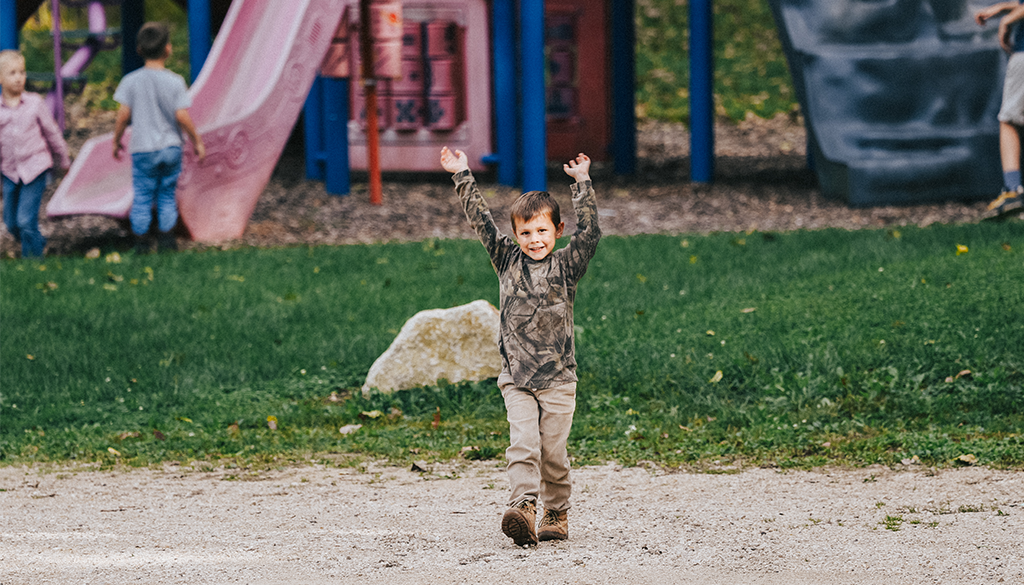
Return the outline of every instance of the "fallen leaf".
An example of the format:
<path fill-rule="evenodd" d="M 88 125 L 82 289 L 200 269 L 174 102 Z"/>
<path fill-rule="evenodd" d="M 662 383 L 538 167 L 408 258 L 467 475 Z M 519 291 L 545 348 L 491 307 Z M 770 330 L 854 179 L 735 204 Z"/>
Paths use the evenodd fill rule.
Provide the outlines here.
<path fill-rule="evenodd" d="M 374 410 L 370 411 L 363 411 L 360 416 L 364 418 L 376 419 L 382 416 L 384 414 L 379 410 Z"/>
<path fill-rule="evenodd" d="M 711 330 L 707 330 L 706 333 L 707 336 L 715 336 L 715 331 Z"/>
<path fill-rule="evenodd" d="M 112 447 L 108 447 L 107 451 L 116 457 L 121 457 L 122 455 L 120 452 Z"/>
<path fill-rule="evenodd" d="M 1007 251 L 1011 251 L 1012 249 L 1011 245 L 1008 243 L 1005 242 L 1001 244 L 1003 250 Z"/>
<path fill-rule="evenodd" d="M 350 425 L 345 425 L 339 428 L 339 433 L 343 435 L 351 434 L 357 431 L 362 428 L 362 424 L 348 424 Z"/>
<path fill-rule="evenodd" d="M 229 425 L 227 429 L 230 435 L 237 435 L 240 431 L 239 426 L 237 423 L 232 423 L 234 424 Z"/>
<path fill-rule="evenodd" d="M 719 369 L 709 381 L 711 383 L 717 383 L 721 381 L 723 377 L 723 372 Z"/>
<path fill-rule="evenodd" d="M 823 443 L 822 442 L 822 447 L 826 448 L 830 448 L 831 446 L 831 442 L 827 441 Z"/>
<path fill-rule="evenodd" d="M 911 458 L 905 458 L 901 460 L 901 464 L 909 466 L 912 465 L 920 465 L 920 458 L 916 455 Z"/>
<path fill-rule="evenodd" d="M 34 355 L 30 354 L 26 354 L 26 359 L 30 360 L 34 360 L 35 359 Z"/>
<path fill-rule="evenodd" d="M 113 252 L 104 257 L 107 263 L 117 264 L 121 263 L 121 258 L 118 252 Z"/>
<path fill-rule="evenodd" d="M 975 455 L 971 454 L 965 454 L 956 458 L 954 461 L 955 464 L 969 466 L 977 464 L 977 459 Z"/>
<path fill-rule="evenodd" d="M 277 430 L 277 418 L 273 415 L 269 415 L 267 418 L 267 424 L 268 428 L 272 431 Z"/>
<path fill-rule="evenodd" d="M 955 377 L 955 379 L 958 379 L 962 377 L 970 376 L 973 373 L 969 370 L 965 369 L 966 370 L 961 370 Z"/>
<path fill-rule="evenodd" d="M 441 420 L 440 407 L 438 406 L 434 415 L 432 426 L 433 429 L 437 429 L 439 427 Z"/>
<path fill-rule="evenodd" d="M 756 307 L 748 307 L 750 308 L 745 308 L 741 310 L 741 313 L 748 314 L 746 313 L 751 313 L 756 311 Z"/>
<path fill-rule="evenodd" d="M 85 258 L 91 260 L 100 258 L 101 253 L 100 248 L 92 248 L 85 253 Z"/>
<path fill-rule="evenodd" d="M 165 439 L 165 435 L 160 431 L 154 428 L 153 433 L 154 437 L 159 441 L 164 441 Z"/>
<path fill-rule="evenodd" d="M 969 248 L 965 245 L 957 244 L 956 247 L 956 255 L 958 256 L 962 254 L 965 254 L 969 252 Z"/>
<path fill-rule="evenodd" d="M 684 431 L 689 432 L 691 432 L 691 429 L 688 427 L 683 425 L 679 425 L 679 428 Z"/>
<path fill-rule="evenodd" d="M 955 379 L 951 376 L 947 376 L 944 381 L 947 383 L 952 383 L 954 380 Z"/>
<path fill-rule="evenodd" d="M 141 433 L 137 431 L 131 432 L 123 432 L 118 435 L 118 440 L 123 441 L 129 438 L 137 438 L 141 436 Z"/>

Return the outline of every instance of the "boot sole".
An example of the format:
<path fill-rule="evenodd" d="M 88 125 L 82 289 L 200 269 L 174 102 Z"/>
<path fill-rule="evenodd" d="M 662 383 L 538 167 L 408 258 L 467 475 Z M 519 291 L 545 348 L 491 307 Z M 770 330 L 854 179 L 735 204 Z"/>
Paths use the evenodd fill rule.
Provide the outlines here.
<path fill-rule="evenodd" d="M 565 540 L 569 537 L 565 534 L 560 532 L 542 530 L 538 532 L 538 538 L 540 541 L 561 540 Z"/>
<path fill-rule="evenodd" d="M 523 546 L 529 544 L 537 544 L 538 541 L 535 535 L 531 533 L 530 527 L 523 515 L 516 510 L 510 510 L 503 516 L 501 525 L 502 531 L 505 535 L 513 539 L 514 543 L 518 546 Z"/>

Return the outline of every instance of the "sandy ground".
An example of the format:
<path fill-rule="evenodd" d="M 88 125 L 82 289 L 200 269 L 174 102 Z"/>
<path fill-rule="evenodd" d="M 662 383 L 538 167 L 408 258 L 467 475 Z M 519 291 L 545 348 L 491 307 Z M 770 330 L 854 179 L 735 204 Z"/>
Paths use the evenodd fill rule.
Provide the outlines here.
<path fill-rule="evenodd" d="M 281 583 L 311 585 L 331 583 L 549 583 L 912 584 L 954 583 L 963 584 L 1024 583 L 1024 473 L 975 468 L 932 470 L 920 467 L 803 471 L 753 469 L 731 474 L 694 474 L 610 465 L 575 469 L 569 540 L 520 549 L 500 533 L 499 523 L 507 495 L 507 482 L 500 462 L 440 465 L 421 473 L 388 467 L 361 469 L 303 466 L 235 480 L 237 472 L 168 465 L 161 469 L 110 472 L 0 468 L 0 582 L 4 585 L 63 583 Z"/>

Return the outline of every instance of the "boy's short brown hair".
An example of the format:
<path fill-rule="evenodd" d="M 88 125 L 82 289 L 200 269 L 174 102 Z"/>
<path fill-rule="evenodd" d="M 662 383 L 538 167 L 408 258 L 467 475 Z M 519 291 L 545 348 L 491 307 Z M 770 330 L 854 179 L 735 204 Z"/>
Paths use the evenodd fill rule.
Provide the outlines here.
<path fill-rule="evenodd" d="M 165 56 L 165 49 L 170 41 L 170 31 L 168 25 L 162 22 L 147 22 L 140 29 L 137 36 L 137 52 L 144 60 L 154 60 L 159 59 Z"/>
<path fill-rule="evenodd" d="M 11 49 L 0 51 L 0 68 L 5 67 L 7 63 L 15 59 L 19 60 L 24 61 L 24 57 L 20 51 L 15 50 Z"/>
<path fill-rule="evenodd" d="M 560 210 L 557 202 L 547 191 L 530 191 L 519 196 L 511 207 L 510 217 L 513 230 L 515 230 L 517 219 L 526 222 L 539 215 L 549 213 L 552 223 L 557 227 L 560 222 Z"/>

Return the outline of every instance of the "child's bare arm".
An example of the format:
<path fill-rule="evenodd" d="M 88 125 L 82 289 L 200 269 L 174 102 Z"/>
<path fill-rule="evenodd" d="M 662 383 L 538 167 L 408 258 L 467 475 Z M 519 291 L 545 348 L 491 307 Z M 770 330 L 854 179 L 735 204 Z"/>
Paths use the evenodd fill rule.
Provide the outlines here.
<path fill-rule="evenodd" d="M 1012 41 L 1013 25 L 1018 22 L 1024 19 L 1024 5 L 1014 5 L 1014 7 L 1000 20 L 998 34 L 1000 45 L 1007 53 L 1013 53 Z"/>
<path fill-rule="evenodd" d="M 467 156 L 462 150 L 457 150 L 453 153 L 446 145 L 442 148 L 440 160 L 442 168 L 450 173 L 455 174 L 469 169 Z"/>
<path fill-rule="evenodd" d="M 580 152 L 576 158 L 563 165 L 563 169 L 569 176 L 574 178 L 576 182 L 582 182 L 590 180 L 589 171 L 591 160 L 587 155 Z"/>
<path fill-rule="evenodd" d="M 187 109 L 180 109 L 175 112 L 176 119 L 180 128 L 187 133 L 192 143 L 194 151 L 199 161 L 203 160 L 205 156 L 205 145 L 200 137 L 188 112 Z"/>
<path fill-rule="evenodd" d="M 986 21 L 1000 14 L 1011 10 L 1017 7 L 1018 3 L 1016 2 L 1000 2 L 981 9 L 975 13 L 975 20 L 980 25 L 985 25 Z"/>
<path fill-rule="evenodd" d="M 121 153 L 124 149 L 122 142 L 123 135 L 131 119 L 131 109 L 126 105 L 122 104 L 119 108 L 116 115 L 113 143 L 113 157 L 119 161 L 121 157 Z"/>

